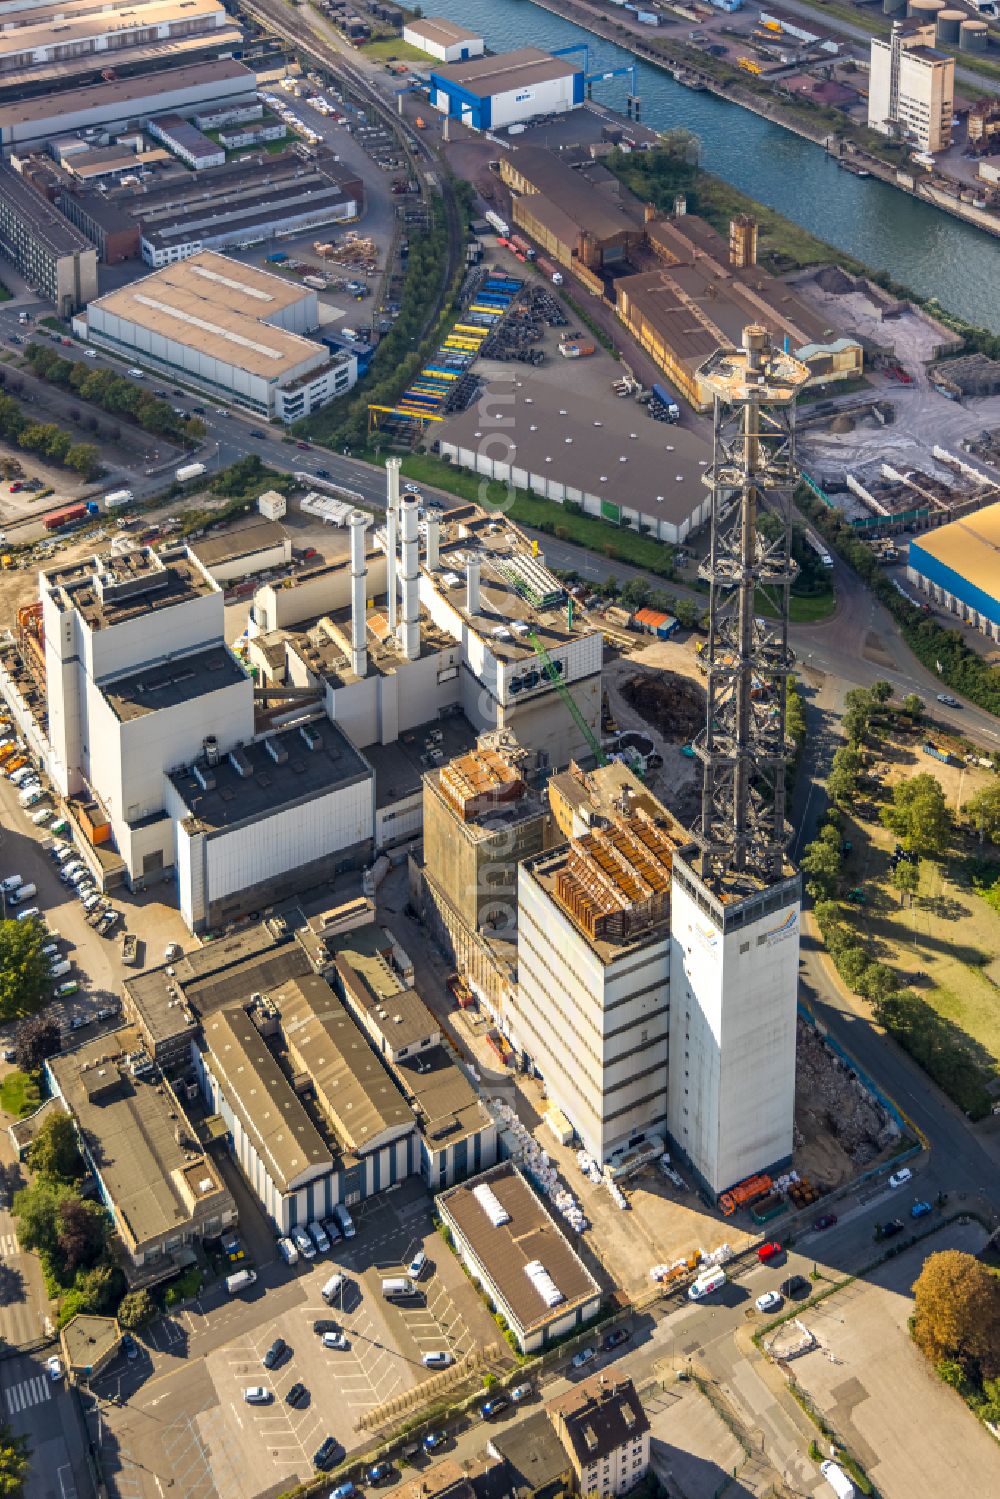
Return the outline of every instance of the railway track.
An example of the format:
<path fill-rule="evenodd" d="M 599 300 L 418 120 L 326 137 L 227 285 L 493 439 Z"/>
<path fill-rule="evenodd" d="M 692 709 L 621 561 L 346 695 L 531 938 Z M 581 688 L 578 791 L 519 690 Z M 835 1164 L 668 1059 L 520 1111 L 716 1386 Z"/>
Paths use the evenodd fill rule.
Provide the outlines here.
<path fill-rule="evenodd" d="M 345 49 L 333 36 L 325 35 L 282 0 L 244 0 L 240 8 L 279 39 L 289 40 L 318 66 L 341 77 L 348 88 L 397 139 L 406 156 L 411 177 L 419 184 L 421 198 L 426 201 L 437 195 L 444 204 L 447 232 L 447 257 L 438 295 L 429 305 L 422 325 L 421 338 L 430 330 L 440 311 L 447 291 L 459 266 L 465 238 L 457 203 L 445 165 L 437 160 L 429 144 L 382 98 L 360 68 L 354 65 Z"/>

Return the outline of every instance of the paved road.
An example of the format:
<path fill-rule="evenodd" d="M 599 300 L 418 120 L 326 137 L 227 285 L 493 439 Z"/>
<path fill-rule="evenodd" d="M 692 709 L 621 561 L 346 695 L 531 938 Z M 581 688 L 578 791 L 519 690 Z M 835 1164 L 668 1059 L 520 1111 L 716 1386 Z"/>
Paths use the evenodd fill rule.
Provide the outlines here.
<path fill-rule="evenodd" d="M 0 1415 L 15 1433 L 28 1436 L 31 1452 L 31 1465 L 23 1499 L 89 1499 L 95 1490 L 87 1465 L 84 1429 L 73 1404 L 74 1397 L 62 1380 L 52 1381 L 45 1367 L 45 1359 L 52 1350 L 47 1349 L 43 1354 L 15 1356 L 0 1363 Z"/>

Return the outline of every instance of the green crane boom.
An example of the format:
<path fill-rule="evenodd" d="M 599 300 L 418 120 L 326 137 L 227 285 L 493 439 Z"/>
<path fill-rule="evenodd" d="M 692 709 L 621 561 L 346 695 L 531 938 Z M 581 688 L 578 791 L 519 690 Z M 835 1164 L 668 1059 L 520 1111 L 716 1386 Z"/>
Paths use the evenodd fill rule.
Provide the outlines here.
<path fill-rule="evenodd" d="M 608 760 L 598 739 L 586 721 L 567 686 L 563 681 L 545 646 L 535 632 L 529 630 L 528 637 L 542 664 L 544 675 L 555 687 L 598 763 L 601 767 L 607 764 Z"/>

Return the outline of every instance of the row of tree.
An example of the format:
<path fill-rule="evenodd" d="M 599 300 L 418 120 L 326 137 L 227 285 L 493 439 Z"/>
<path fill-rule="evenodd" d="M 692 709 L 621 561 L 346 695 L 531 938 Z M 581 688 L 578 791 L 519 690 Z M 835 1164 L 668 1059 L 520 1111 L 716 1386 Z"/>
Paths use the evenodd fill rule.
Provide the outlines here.
<path fill-rule="evenodd" d="M 98 406 L 108 412 L 123 416 L 149 433 L 186 445 L 195 445 L 203 439 L 206 431 L 205 424 L 198 418 L 178 417 L 170 403 L 136 382 L 109 369 L 93 369 L 81 360 L 66 360 L 48 344 L 30 341 L 25 347 L 25 355 L 35 374 L 62 388 L 72 390 L 83 400 Z"/>
<path fill-rule="evenodd" d="M 15 397 L 0 393 L 0 437 L 26 451 L 32 452 L 42 459 L 75 472 L 88 481 L 99 476 L 102 470 L 99 451 L 95 445 L 75 441 L 72 435 L 53 423 L 41 423 L 27 418 Z"/>

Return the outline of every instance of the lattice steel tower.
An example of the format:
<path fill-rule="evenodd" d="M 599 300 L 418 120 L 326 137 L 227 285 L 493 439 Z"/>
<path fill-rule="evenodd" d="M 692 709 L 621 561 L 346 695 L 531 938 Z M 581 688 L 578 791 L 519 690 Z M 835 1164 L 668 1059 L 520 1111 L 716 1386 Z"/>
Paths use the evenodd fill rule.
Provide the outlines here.
<path fill-rule="evenodd" d="M 789 751 L 785 727 L 785 686 L 791 663 L 787 637 L 790 587 L 798 569 L 791 556 L 791 496 L 798 476 L 794 452 L 795 398 L 810 374 L 806 366 L 789 354 L 773 348 L 766 328 L 746 326 L 740 350 L 719 350 L 698 373 L 714 394 L 714 454 L 705 482 L 712 488 L 711 547 L 699 573 L 710 583 L 710 627 L 705 654 L 708 699 L 705 730 L 694 741 L 703 769 L 702 806 L 695 832 L 701 878 L 710 882 L 743 873 L 769 884 L 782 879 L 789 831 L 785 813 L 785 774 Z M 762 618 L 757 609 L 757 588 L 764 590 L 778 618 Z M 757 522 L 764 511 L 776 519 L 763 534 Z"/>

